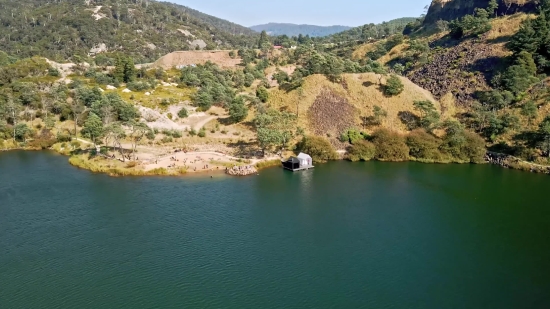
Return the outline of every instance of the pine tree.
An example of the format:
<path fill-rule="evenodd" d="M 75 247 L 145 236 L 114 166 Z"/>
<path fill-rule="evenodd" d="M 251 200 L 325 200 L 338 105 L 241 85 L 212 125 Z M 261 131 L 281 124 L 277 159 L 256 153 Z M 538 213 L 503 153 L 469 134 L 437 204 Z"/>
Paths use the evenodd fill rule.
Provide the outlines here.
<path fill-rule="evenodd" d="M 124 82 L 127 83 L 132 82 L 135 80 L 136 76 L 136 71 L 134 62 L 132 58 L 130 57 L 126 57 L 124 63 Z"/>
<path fill-rule="evenodd" d="M 115 79 L 119 82 L 123 82 L 124 81 L 125 65 L 124 59 L 121 55 L 117 55 L 116 59 L 115 60 L 115 68 L 113 74 Z"/>

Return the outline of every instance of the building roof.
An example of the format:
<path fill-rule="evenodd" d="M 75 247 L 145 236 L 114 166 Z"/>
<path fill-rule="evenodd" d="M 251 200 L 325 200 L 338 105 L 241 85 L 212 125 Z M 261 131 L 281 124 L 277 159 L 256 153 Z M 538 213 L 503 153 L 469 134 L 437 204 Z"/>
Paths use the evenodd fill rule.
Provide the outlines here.
<path fill-rule="evenodd" d="M 290 158 L 285 162 L 297 163 L 300 163 L 300 160 L 299 159 L 295 157 L 292 157 Z"/>
<path fill-rule="evenodd" d="M 304 153 L 300 153 L 297 158 L 302 159 L 312 159 L 310 155 L 309 157 L 309 155 Z"/>

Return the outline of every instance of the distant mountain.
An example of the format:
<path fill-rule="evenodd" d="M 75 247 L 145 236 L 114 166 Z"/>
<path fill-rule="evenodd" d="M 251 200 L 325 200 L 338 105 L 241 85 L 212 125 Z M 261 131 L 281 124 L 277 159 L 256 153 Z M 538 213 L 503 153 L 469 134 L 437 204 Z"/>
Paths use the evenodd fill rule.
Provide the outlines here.
<path fill-rule="evenodd" d="M 101 53 L 122 52 L 133 56 L 136 62 L 151 62 L 168 53 L 179 50 L 206 49 L 227 49 L 257 45 L 257 33 L 250 29 L 197 11 L 177 4 L 147 0 L 26 0 L 22 1 L 0 0 L 0 50 L 22 58 L 38 55 L 61 61 L 71 58 L 75 55 L 82 57 L 92 56 Z"/>
<path fill-rule="evenodd" d="M 337 25 L 333 26 L 321 26 L 311 25 L 301 24 L 303 25 L 284 23 L 267 23 L 269 24 L 257 25 L 249 28 L 258 32 L 265 31 L 270 35 L 274 36 L 279 35 L 286 35 L 290 37 L 294 36 L 298 36 L 300 34 L 304 35 L 308 35 L 311 37 L 322 37 L 327 36 L 347 30 L 351 29 L 351 27 Z"/>

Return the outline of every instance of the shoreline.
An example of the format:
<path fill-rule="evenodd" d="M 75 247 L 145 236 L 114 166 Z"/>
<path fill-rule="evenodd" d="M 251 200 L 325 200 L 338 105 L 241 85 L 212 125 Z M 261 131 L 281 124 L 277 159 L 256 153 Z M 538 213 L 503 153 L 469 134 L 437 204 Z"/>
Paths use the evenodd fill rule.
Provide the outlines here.
<path fill-rule="evenodd" d="M 225 163 L 223 167 L 219 165 L 215 165 L 216 168 L 190 170 L 183 168 L 168 168 L 160 167 L 147 170 L 140 168 L 135 168 L 140 164 L 130 167 L 116 166 L 112 165 L 92 164 L 93 160 L 101 157 L 98 156 L 91 159 L 83 159 L 86 153 L 75 155 L 64 153 L 54 148 L 44 149 L 17 147 L 19 148 L 0 149 L 0 152 L 19 151 L 51 151 L 57 154 L 68 157 L 68 163 L 74 167 L 94 173 L 105 174 L 112 177 L 145 176 L 169 176 L 173 177 L 190 176 L 197 176 L 211 174 L 223 174 L 235 177 L 243 177 L 255 175 L 261 170 L 281 165 L 281 160 L 272 158 L 264 160 L 260 159 L 253 163 L 252 162 L 235 164 L 233 166 L 238 168 L 247 166 L 254 169 L 254 172 L 244 175 L 226 173 L 232 168 Z M 496 165 L 502 168 L 510 169 L 533 173 L 550 175 L 550 166 L 546 166 L 524 161 L 516 157 L 505 154 L 487 151 L 484 164 Z M 429 162 L 421 160 L 410 159 L 405 161 L 427 164 L 475 164 L 467 162 Z M 211 153 L 215 152 L 192 152 L 188 155 Z M 339 161 L 350 161 L 342 157 Z M 128 161 L 120 163 L 133 163 L 136 161 Z M 227 155 L 219 153 L 217 154 L 225 156 Z"/>

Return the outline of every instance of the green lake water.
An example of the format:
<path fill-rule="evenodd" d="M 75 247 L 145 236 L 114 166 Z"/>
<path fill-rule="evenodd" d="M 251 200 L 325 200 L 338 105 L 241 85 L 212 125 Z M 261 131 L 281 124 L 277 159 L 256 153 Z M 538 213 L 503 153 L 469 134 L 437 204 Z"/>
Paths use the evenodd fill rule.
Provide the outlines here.
<path fill-rule="evenodd" d="M 259 176 L 233 178 L 222 175 L 173 178 L 111 178 L 70 167 L 65 157 L 46 152 L 0 152 L 0 308 L 374 308 L 550 308 L 550 177 L 484 165 L 433 165 L 413 163 L 359 163 L 337 162 L 319 166 L 314 170 L 293 174 L 278 168 L 262 171 Z"/>

